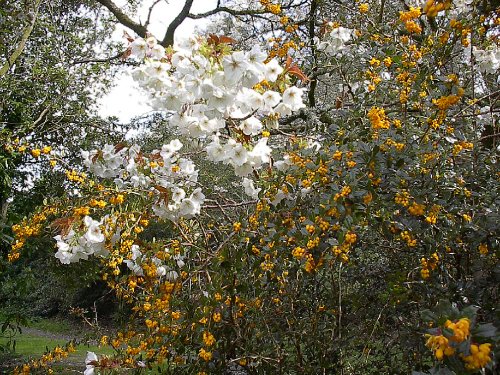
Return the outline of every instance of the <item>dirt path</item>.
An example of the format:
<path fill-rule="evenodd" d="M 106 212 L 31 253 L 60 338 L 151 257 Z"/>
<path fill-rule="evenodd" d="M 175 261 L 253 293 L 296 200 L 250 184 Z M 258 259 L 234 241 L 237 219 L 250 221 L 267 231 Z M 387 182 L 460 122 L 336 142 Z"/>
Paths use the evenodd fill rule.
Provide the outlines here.
<path fill-rule="evenodd" d="M 25 334 L 32 336 L 41 337 L 47 338 L 55 340 L 62 340 L 69 341 L 73 339 L 81 339 L 80 335 L 74 336 L 69 334 L 57 333 L 50 332 L 35 328 L 29 327 L 22 327 L 22 333 Z"/>

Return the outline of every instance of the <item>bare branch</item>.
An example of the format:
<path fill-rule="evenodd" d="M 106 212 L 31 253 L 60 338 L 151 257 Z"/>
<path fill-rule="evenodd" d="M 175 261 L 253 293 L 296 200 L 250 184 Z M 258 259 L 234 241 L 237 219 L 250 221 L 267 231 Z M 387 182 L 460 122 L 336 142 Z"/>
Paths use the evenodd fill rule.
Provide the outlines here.
<path fill-rule="evenodd" d="M 313 72 L 317 70 L 316 62 L 317 60 L 316 56 L 315 39 L 315 27 L 316 15 L 318 4 L 316 0 L 313 0 L 311 3 L 309 15 L 310 22 L 309 23 L 309 37 L 311 52 L 311 54 L 314 60 Z M 317 85 L 317 80 L 312 78 L 310 85 L 310 89 L 308 93 L 308 101 L 311 108 L 315 107 L 316 103 L 315 96 L 315 92 Z"/>
<path fill-rule="evenodd" d="M 95 0 L 102 5 L 106 7 L 116 18 L 121 24 L 127 27 L 132 30 L 137 34 L 142 37 L 146 37 L 148 33 L 147 28 L 143 25 L 133 20 L 118 7 L 113 1 L 109 0 Z"/>
<path fill-rule="evenodd" d="M 119 62 L 115 62 L 115 64 L 136 66 L 139 64 L 136 62 L 134 62 L 126 59 L 125 55 L 127 51 L 122 51 L 120 52 L 119 52 L 115 55 L 107 57 L 99 58 L 98 57 L 94 58 L 75 60 L 73 61 L 73 65 L 93 63 L 111 63 L 115 61 L 116 60 L 120 60 Z"/>
<path fill-rule="evenodd" d="M 161 0 L 156 0 L 150 7 L 148 11 L 148 13 L 146 21 L 144 25 L 145 29 L 146 28 L 149 26 L 151 18 L 152 12 L 154 8 Z"/>
<path fill-rule="evenodd" d="M 224 12 L 230 14 L 234 16 L 255 15 L 259 15 L 267 13 L 269 13 L 264 10 L 236 10 L 226 7 L 219 7 L 218 5 L 218 7 L 212 10 L 208 11 L 204 13 L 197 14 L 193 14 L 189 13 L 186 17 L 194 19 L 199 19 L 203 18 L 219 13 Z"/>
<path fill-rule="evenodd" d="M 188 17 L 191 7 L 193 3 L 193 0 L 186 0 L 183 8 L 176 18 L 172 21 L 168 27 L 167 31 L 164 38 L 160 44 L 165 47 L 173 45 L 174 39 L 174 35 L 175 31 L 180 24 Z"/>

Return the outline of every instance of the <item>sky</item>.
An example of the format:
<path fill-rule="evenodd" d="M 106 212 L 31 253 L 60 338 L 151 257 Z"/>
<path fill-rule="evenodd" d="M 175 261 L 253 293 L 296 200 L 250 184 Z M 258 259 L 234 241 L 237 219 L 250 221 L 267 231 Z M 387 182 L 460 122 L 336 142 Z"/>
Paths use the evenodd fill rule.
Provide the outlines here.
<path fill-rule="evenodd" d="M 123 68 L 124 71 L 116 75 L 115 85 L 111 90 L 109 94 L 103 97 L 100 101 L 98 111 L 102 117 L 115 116 L 123 123 L 129 122 L 131 118 L 145 114 L 152 110 L 147 104 L 147 96 L 141 92 L 133 80 L 130 75 L 130 69 Z M 162 1 L 155 7 L 153 11 L 149 28 L 152 33 L 159 38 L 162 38 L 169 24 L 181 10 L 184 4 L 184 0 L 171 0 L 167 1 Z M 204 19 L 197 20 L 187 19 L 177 28 L 175 35 L 176 40 L 180 37 L 192 34 L 196 28 L 202 29 L 207 26 L 210 20 Z M 191 13 L 201 13 L 215 8 L 218 0 L 194 0 Z M 131 36 L 135 35 L 132 31 L 119 24 L 114 31 L 111 37 L 116 40 L 123 41 L 123 32 L 126 30 Z M 139 11 L 138 16 L 133 19 L 145 22 L 150 4 L 152 4 L 152 0 L 146 0 Z M 116 4 L 124 4 L 127 0 L 119 0 Z"/>

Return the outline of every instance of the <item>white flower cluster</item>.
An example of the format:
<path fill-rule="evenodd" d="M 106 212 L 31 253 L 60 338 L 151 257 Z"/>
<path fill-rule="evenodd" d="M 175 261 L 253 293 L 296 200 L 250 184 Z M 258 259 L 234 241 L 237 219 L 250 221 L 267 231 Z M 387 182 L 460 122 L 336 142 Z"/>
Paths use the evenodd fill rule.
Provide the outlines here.
<path fill-rule="evenodd" d="M 267 144 L 267 138 L 259 136 L 264 128 L 274 128 L 278 126 L 277 117 L 288 115 L 305 106 L 302 100 L 303 90 L 294 86 L 286 88 L 282 94 L 272 90 L 258 92 L 253 87 L 263 80 L 272 83 L 278 79 L 284 70 L 274 58 L 265 64 L 266 56 L 257 45 L 247 52 L 237 51 L 223 55 L 210 49 L 210 44 L 194 37 L 181 41 L 170 56 L 160 56 L 154 52 L 156 45 L 139 39 L 132 43 L 131 54 L 140 59 L 146 56 L 145 64 L 136 70 L 133 75 L 140 85 L 150 93 L 152 107 L 157 110 L 174 112 L 169 125 L 176 127 L 185 136 L 198 139 L 204 143 L 208 159 L 217 162 L 222 162 L 233 167 L 237 175 L 243 177 L 260 168 L 269 161 L 272 150 Z M 252 196 L 256 197 L 256 189 L 244 189 Z M 248 140 L 242 143 L 240 135 L 246 136 Z M 136 46 L 144 46 L 139 50 Z"/>
<path fill-rule="evenodd" d="M 87 355 L 85 359 L 85 362 L 86 368 L 83 373 L 83 375 L 93 375 L 100 374 L 99 367 L 100 361 L 97 355 L 93 352 L 87 351 Z M 146 364 L 142 361 L 137 361 L 135 364 L 137 368 L 145 368 Z M 97 366 L 97 371 L 96 369 Z"/>
<path fill-rule="evenodd" d="M 88 351 L 87 354 L 85 361 L 86 367 L 85 372 L 84 370 L 84 375 L 95 375 L 95 367 L 99 362 L 97 355 L 93 352 Z"/>
<path fill-rule="evenodd" d="M 141 153 L 139 146 L 135 145 L 128 147 L 117 147 L 106 145 L 102 150 L 82 151 L 85 166 L 98 177 L 107 178 L 113 178 L 119 192 L 129 189 L 141 189 L 153 193 L 157 199 L 151 208 L 158 217 L 175 221 L 181 217 L 190 218 L 200 213 L 205 197 L 200 188 L 194 188 L 198 178 L 198 173 L 193 162 L 180 156 L 178 152 L 183 146 L 181 142 L 176 139 L 165 145 L 159 150 L 153 151 L 149 157 Z M 90 255 L 107 256 L 108 252 L 105 248 L 105 237 L 101 230 L 106 227 L 108 220 L 107 216 L 98 221 L 86 216 L 80 226 L 74 224 L 66 234 L 62 234 L 55 237 L 58 250 L 55 255 L 63 264 L 67 264 L 77 262 L 81 259 L 87 260 Z M 111 246 L 119 239 L 120 230 L 115 228 Z M 185 191 L 191 191 L 189 197 Z"/>
<path fill-rule="evenodd" d="M 181 217 L 190 218 L 200 213 L 201 206 L 204 202 L 205 197 L 200 188 L 193 189 L 198 179 L 198 171 L 191 160 L 180 156 L 178 152 L 183 146 L 179 139 L 174 139 L 168 144 L 162 146 L 161 150 L 153 151 L 149 157 L 141 153 L 139 146 L 135 145 L 129 147 L 117 148 L 113 146 L 107 145 L 102 150 L 82 151 L 85 166 L 94 174 L 103 178 L 113 178 L 118 190 L 124 190 L 128 188 L 140 188 L 152 191 L 160 198 L 153 206 L 153 210 L 158 217 L 175 221 Z M 187 190 L 192 190 L 188 197 Z M 168 196 L 160 196 L 167 192 Z"/>
<path fill-rule="evenodd" d="M 476 61 L 481 72 L 488 74 L 496 74 L 500 67 L 500 46 L 494 45 L 485 50 L 479 49 L 475 47 L 473 49 L 473 55 Z"/>
<path fill-rule="evenodd" d="M 103 256 L 108 255 L 108 251 L 104 248 L 105 238 L 101 230 L 102 220 L 100 221 L 93 220 L 90 216 L 85 216 L 83 223 L 84 227 L 78 234 L 74 229 L 70 229 L 69 232 L 63 235 L 58 235 L 53 238 L 57 241 L 58 250 L 54 256 L 59 259 L 62 264 L 68 264 L 77 262 L 81 259 L 87 260 L 90 255 Z"/>
<path fill-rule="evenodd" d="M 317 46 L 318 50 L 322 51 L 331 56 L 340 56 L 348 50 L 346 43 L 350 41 L 354 34 L 354 30 L 342 27 L 335 27 L 330 32 L 326 33 L 322 40 L 317 39 Z"/>
<path fill-rule="evenodd" d="M 450 12 L 450 16 L 454 18 L 461 14 L 470 14 L 473 10 L 472 3 L 473 5 L 473 0 L 454 0 L 453 2 L 453 6 L 454 6 Z"/>

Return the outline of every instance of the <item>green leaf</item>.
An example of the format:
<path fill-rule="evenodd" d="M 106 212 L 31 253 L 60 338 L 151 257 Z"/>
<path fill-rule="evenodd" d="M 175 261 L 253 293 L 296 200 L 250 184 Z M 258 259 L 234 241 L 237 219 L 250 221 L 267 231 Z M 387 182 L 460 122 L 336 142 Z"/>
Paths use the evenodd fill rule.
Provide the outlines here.
<path fill-rule="evenodd" d="M 497 335 L 497 331 L 495 327 L 492 323 L 488 323 L 486 324 L 482 324 L 472 331 L 474 337 L 491 338 L 495 337 Z"/>

